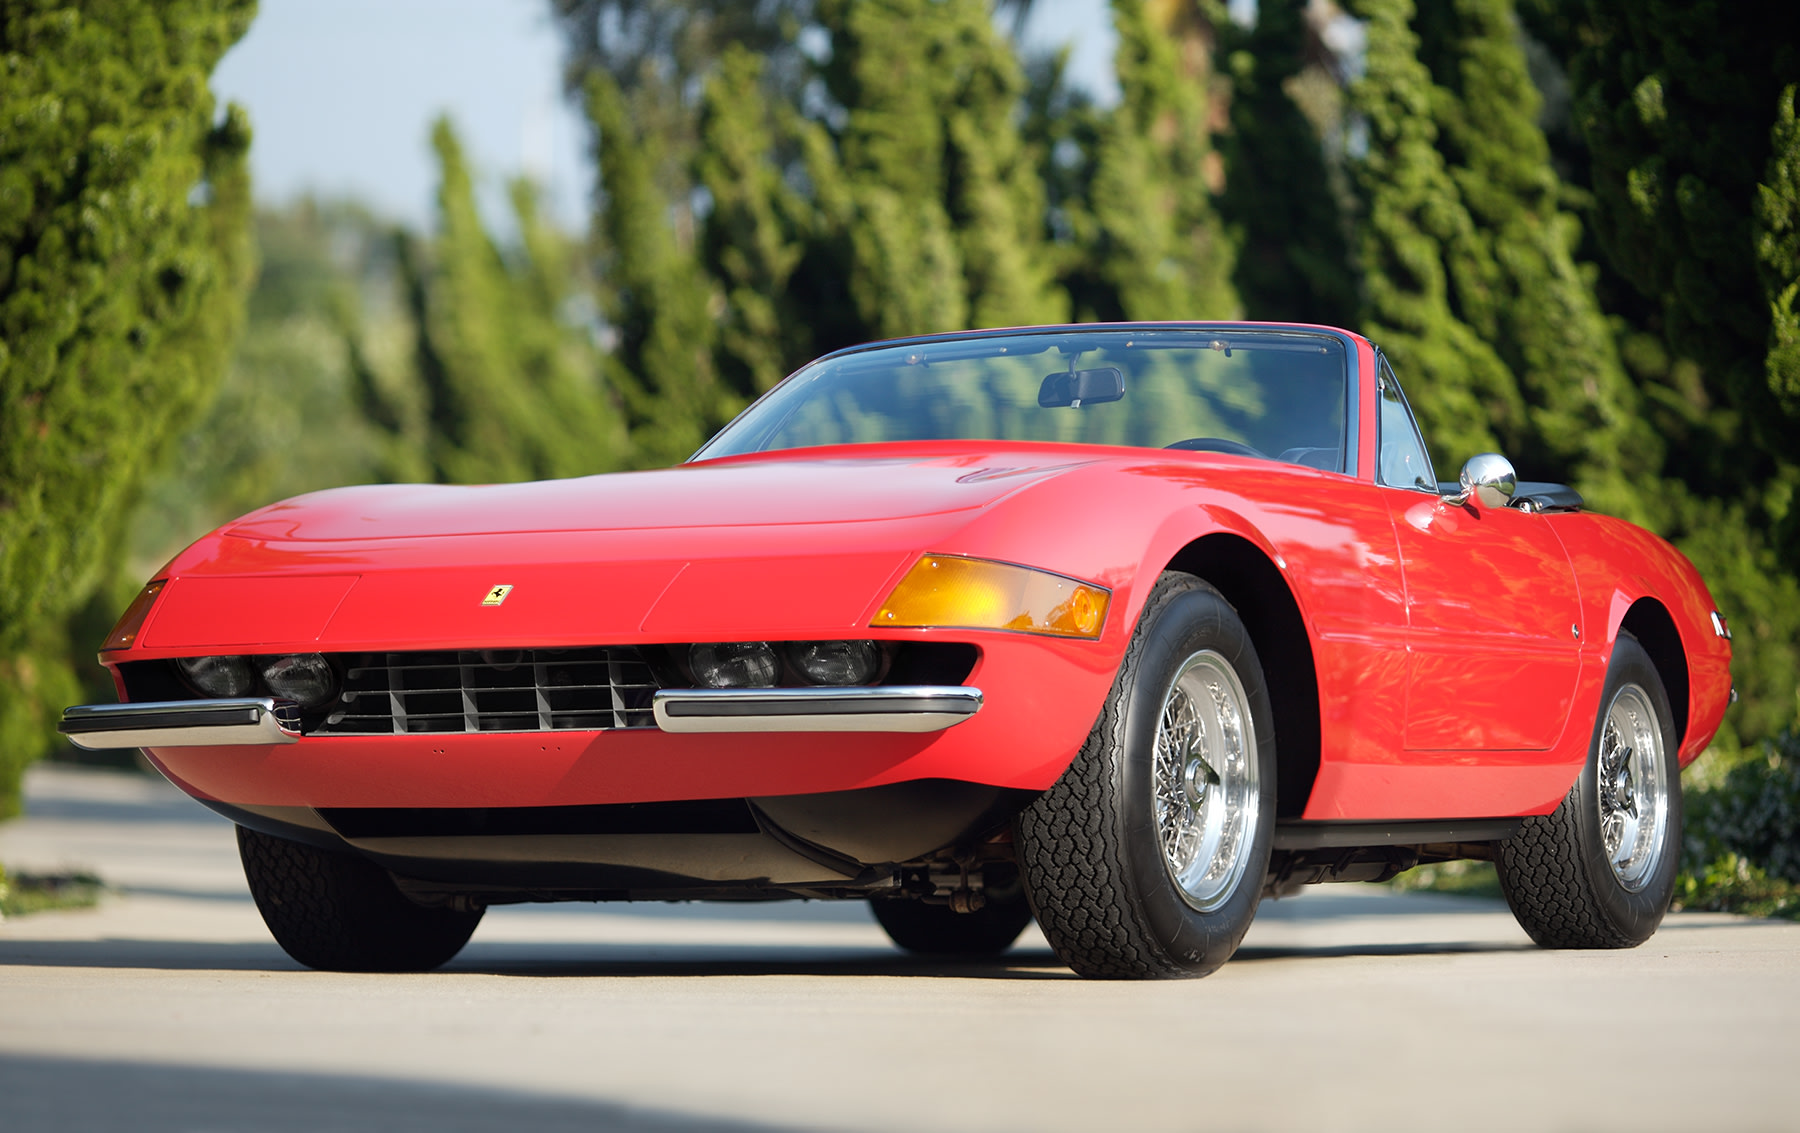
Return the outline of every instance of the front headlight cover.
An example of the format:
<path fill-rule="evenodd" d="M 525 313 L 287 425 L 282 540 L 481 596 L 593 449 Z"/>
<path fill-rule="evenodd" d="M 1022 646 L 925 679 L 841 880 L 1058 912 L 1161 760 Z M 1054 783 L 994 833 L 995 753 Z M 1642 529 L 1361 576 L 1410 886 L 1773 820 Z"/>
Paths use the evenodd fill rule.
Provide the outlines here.
<path fill-rule="evenodd" d="M 1110 593 L 1109 589 L 1046 571 L 980 559 L 948 555 L 924 555 L 893 590 L 871 624 L 877 627 L 944 627 L 997 629 L 1087 639 L 1097 639 L 1104 625 Z"/>
<path fill-rule="evenodd" d="M 273 696 L 294 700 L 304 707 L 315 708 L 327 702 L 336 694 L 336 676 L 329 662 L 322 654 L 292 654 L 258 658 L 264 683 Z"/>
<path fill-rule="evenodd" d="M 867 639 L 794 642 L 787 644 L 785 651 L 790 664 L 811 683 L 824 686 L 857 686 L 869 683 L 879 670 L 882 658 L 879 644 Z"/>
<path fill-rule="evenodd" d="M 768 642 L 747 642 L 697 643 L 690 646 L 688 652 L 689 667 L 698 685 L 705 688 L 755 688 L 774 687 L 780 675 L 780 661 L 773 647 Z"/>
<path fill-rule="evenodd" d="M 256 689 L 256 676 L 247 658 L 240 656 L 204 656 L 177 659 L 175 663 L 192 687 L 207 696 L 225 698 L 248 696 Z"/>

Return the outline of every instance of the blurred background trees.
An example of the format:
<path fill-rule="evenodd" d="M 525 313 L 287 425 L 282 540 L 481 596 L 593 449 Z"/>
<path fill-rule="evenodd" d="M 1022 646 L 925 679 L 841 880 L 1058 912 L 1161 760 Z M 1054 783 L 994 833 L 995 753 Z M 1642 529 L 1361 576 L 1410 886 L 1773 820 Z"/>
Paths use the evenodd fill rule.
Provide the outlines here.
<path fill-rule="evenodd" d="M 245 162 L 250 128 L 240 113 L 215 114 L 207 80 L 215 62 L 247 27 L 254 7 L 230 0 L 176 0 L 154 5 L 118 0 L 68 9 L 41 2 L 0 5 L 0 816 L 15 810 L 17 771 L 47 748 L 63 700 L 76 691 L 70 657 L 93 651 L 93 637 L 71 642 L 68 622 L 109 582 L 144 481 L 213 393 L 232 353 L 253 262 L 247 227 L 251 204 Z"/>
<path fill-rule="evenodd" d="M 1447 479 L 1478 448 L 1507 451 L 1525 476 L 1573 481 L 1596 506 L 1655 528 L 1695 559 L 1734 624 L 1738 689 L 1722 749 L 1774 737 L 1800 710 L 1800 236 L 1800 8 L 1770 0 L 1259 0 L 1112 0 L 1119 98 L 1107 106 L 1068 82 L 1065 59 L 1024 57 L 1011 36 L 1024 0 L 549 0 L 566 47 L 566 90 L 585 109 L 594 161 L 592 223 L 573 234 L 545 222 L 530 183 L 513 184 L 505 229 L 485 226 L 453 122 L 434 127 L 441 188 L 431 231 L 406 231 L 351 204 L 303 204 L 250 217 L 241 159 L 249 128 L 205 98 L 205 74 L 251 16 L 246 3 L 87 2 L 68 15 L 48 0 L 0 0 L 0 430 L 0 751 L 16 762 L 48 744 L 46 724 L 116 610 L 169 554 L 216 522 L 283 495 L 369 479 L 463 481 L 570 475 L 680 461 L 745 403 L 815 354 L 879 336 L 1053 320 L 1231 318 L 1318 320 L 1362 329 L 1390 352 Z"/>

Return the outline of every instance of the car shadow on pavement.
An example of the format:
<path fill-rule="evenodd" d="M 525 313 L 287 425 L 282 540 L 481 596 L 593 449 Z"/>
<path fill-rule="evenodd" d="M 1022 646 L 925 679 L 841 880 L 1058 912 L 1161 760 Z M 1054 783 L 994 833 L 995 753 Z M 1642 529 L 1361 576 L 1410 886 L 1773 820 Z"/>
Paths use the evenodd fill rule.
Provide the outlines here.
<path fill-rule="evenodd" d="M 530 977 L 580 978 L 814 976 L 981 979 L 1077 979 L 1046 949 L 1019 949 L 995 959 L 976 961 L 913 956 L 883 948 L 679 944 L 618 944 L 557 941 L 475 944 L 439 971 L 447 975 L 467 974 Z M 177 971 L 305 971 L 273 943 L 160 940 L 115 938 L 98 940 L 0 940 L 0 967 L 98 968 Z"/>
<path fill-rule="evenodd" d="M 543 1094 L 405 1079 L 0 1054 L 0 1098 L 5 1099 L 4 1127 L 11 1133 L 83 1133 L 129 1129 L 137 1133 L 179 1133 L 199 1129 L 253 1129 L 261 1133 L 310 1133 L 317 1130 L 378 1130 L 384 1133 L 455 1133 L 525 1128 L 537 1133 L 616 1131 L 620 1133 L 772 1133 L 782 1127 L 732 1120 L 712 1119 L 614 1103 L 557 1098 Z"/>
<path fill-rule="evenodd" d="M 0 967 L 101 968 L 183 971 L 234 971 L 303 970 L 273 942 L 227 942 L 156 939 L 111 938 L 95 940 L 0 940 Z"/>
<path fill-rule="evenodd" d="M 1229 962 L 1233 964 L 1271 960 L 1314 959 L 1337 959 L 1367 957 L 1404 957 L 1434 955 L 1515 953 L 1538 951 L 1537 946 L 1529 941 L 1509 942 L 1463 941 L 1429 941 L 1425 942 L 1361 943 L 1338 945 L 1293 947 L 1273 946 L 1249 946 L 1240 948 Z"/>
<path fill-rule="evenodd" d="M 994 958 L 971 959 L 917 956 L 881 948 L 813 950 L 792 947 L 702 946 L 558 946 L 492 946 L 485 952 L 473 948 L 445 967 L 445 971 L 521 977 L 585 978 L 815 976 L 1011 980 L 1071 980 L 1079 978 L 1047 949 L 1018 949 Z"/>

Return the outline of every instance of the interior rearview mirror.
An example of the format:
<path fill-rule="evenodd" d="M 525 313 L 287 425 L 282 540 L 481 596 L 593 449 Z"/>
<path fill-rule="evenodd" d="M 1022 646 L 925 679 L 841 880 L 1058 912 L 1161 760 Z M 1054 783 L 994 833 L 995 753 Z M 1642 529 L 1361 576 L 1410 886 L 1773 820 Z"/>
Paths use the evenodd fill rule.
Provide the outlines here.
<path fill-rule="evenodd" d="M 1120 401 L 1124 395 L 1124 374 L 1119 367 L 1103 367 L 1091 369 L 1053 373 L 1045 377 L 1039 391 L 1038 404 L 1042 407 L 1079 407 L 1083 405 Z"/>

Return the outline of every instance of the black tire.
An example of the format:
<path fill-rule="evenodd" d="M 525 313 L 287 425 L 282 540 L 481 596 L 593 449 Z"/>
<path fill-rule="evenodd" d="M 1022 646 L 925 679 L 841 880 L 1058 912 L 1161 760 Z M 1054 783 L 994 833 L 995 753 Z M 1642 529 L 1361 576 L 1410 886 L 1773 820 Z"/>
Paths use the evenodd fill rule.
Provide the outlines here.
<path fill-rule="evenodd" d="M 1517 835 L 1497 844 L 1496 866 L 1501 888 L 1518 922 L 1540 947 L 1568 949 L 1627 948 L 1641 944 L 1655 933 L 1668 909 L 1674 891 L 1682 836 L 1682 805 L 1676 735 L 1668 696 L 1653 662 L 1635 639 L 1623 633 L 1614 646 L 1586 763 L 1574 786 L 1552 814 L 1527 818 Z M 1609 712 L 1625 690 L 1635 688 L 1644 693 L 1661 740 L 1660 765 L 1667 792 L 1667 819 L 1661 838 L 1654 842 L 1635 889 L 1624 884 L 1609 858 L 1602 831 L 1600 765 Z"/>
<path fill-rule="evenodd" d="M 442 965 L 461 950 L 482 918 L 482 913 L 423 907 L 404 897 L 386 872 L 367 860 L 260 833 L 241 826 L 237 830 L 241 858 L 252 895 L 265 922 L 278 943 L 294 960 L 311 968 L 336 971 L 381 972 L 429 971 Z"/>
<path fill-rule="evenodd" d="M 1056 784 L 1019 815 L 1017 839 L 1027 895 L 1040 926 L 1059 958 L 1083 976 L 1121 978 L 1195 977 L 1213 972 L 1235 952 L 1254 916 L 1267 869 L 1275 815 L 1276 751 L 1271 708 L 1261 667 L 1252 642 L 1235 610 L 1218 591 L 1193 576 L 1166 571 L 1156 584 L 1139 619 L 1113 687 L 1086 744 Z M 1254 762 L 1256 815 L 1244 828 L 1241 864 L 1232 882 L 1202 910 L 1183 895 L 1165 858 L 1156 809 L 1156 736 L 1165 701 L 1190 660 L 1209 650 L 1229 666 L 1240 684 L 1255 740 L 1243 757 Z"/>
<path fill-rule="evenodd" d="M 869 902 L 874 916 L 891 940 L 903 950 L 924 955 L 967 957 L 991 957 L 1005 953 L 1032 919 L 1031 910 L 1021 893 L 1009 899 L 993 901 L 972 913 L 957 913 L 947 905 L 929 904 L 919 900 L 876 897 Z"/>

